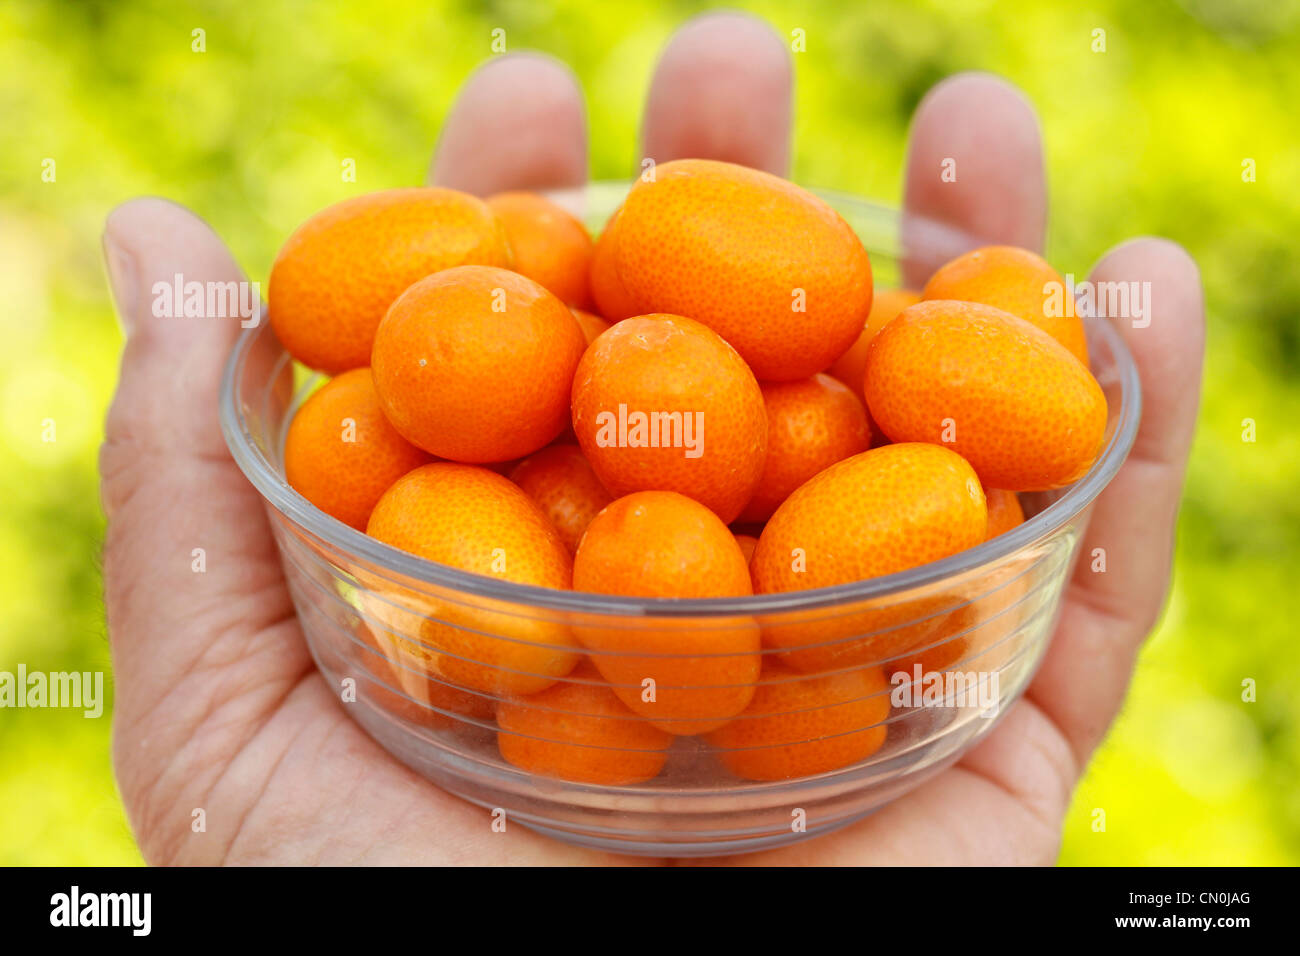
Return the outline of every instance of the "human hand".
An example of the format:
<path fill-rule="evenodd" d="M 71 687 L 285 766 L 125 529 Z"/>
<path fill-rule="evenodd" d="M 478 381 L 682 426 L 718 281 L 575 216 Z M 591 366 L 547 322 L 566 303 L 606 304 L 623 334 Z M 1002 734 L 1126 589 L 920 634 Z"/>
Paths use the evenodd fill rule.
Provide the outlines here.
<path fill-rule="evenodd" d="M 114 210 L 105 227 L 105 255 L 127 339 L 101 457 L 103 499 L 109 521 L 104 560 L 107 610 L 116 685 L 113 756 L 126 810 L 147 861 L 158 863 L 308 863 L 535 864 L 648 862 L 568 847 L 516 827 L 494 834 L 483 811 L 445 793 L 390 757 L 347 716 L 313 665 L 296 620 L 261 499 L 229 457 L 217 421 L 220 370 L 239 330 L 237 321 L 159 319 L 152 316 L 147 292 L 157 280 L 242 281 L 243 275 L 219 239 L 194 215 L 163 200 L 138 198 Z M 1178 246 L 1150 239 L 1125 243 L 1102 258 L 1093 280 L 1150 280 L 1154 310 L 1149 328 L 1121 327 L 1141 370 L 1146 408 L 1131 459 L 1096 504 L 1082 551 L 1105 546 L 1113 574 L 1094 575 L 1082 564 L 1070 586 L 1057 633 L 1038 677 L 989 738 L 957 764 L 894 804 L 829 837 L 741 858 L 744 863 L 1045 863 L 1054 860 L 1071 789 L 1122 701 L 1138 648 L 1160 612 L 1168 586 L 1174 521 L 1195 417 L 1204 332 L 1198 270 Z M 992 241 L 1041 248 L 1046 209 L 1039 131 L 1031 109 L 1013 88 L 986 76 L 963 75 L 941 83 L 919 108 L 911 136 L 905 207 Z M 643 152 L 659 161 L 685 156 L 717 157 L 785 174 L 790 144 L 791 66 L 784 43 L 759 21 L 719 13 L 694 20 L 679 30 L 660 62 L 646 108 Z M 586 180 L 586 134 L 581 94 L 566 69 L 541 56 L 509 56 L 493 60 L 468 80 L 438 144 L 430 181 L 484 195 L 506 189 L 579 186 Z M 958 158 L 960 183 L 939 181 L 943 157 Z M 207 551 L 207 573 L 190 571 L 193 547 Z M 206 831 L 192 831 L 195 809 L 204 810 Z"/>

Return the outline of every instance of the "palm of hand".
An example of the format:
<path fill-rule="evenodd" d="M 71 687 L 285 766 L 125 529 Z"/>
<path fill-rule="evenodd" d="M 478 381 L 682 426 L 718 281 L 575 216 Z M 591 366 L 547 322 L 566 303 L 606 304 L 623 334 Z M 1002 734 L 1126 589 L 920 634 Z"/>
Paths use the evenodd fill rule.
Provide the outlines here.
<path fill-rule="evenodd" d="M 235 323 L 172 323 L 152 317 L 143 292 L 174 272 L 221 282 L 243 278 L 227 250 L 200 220 L 170 203 L 143 198 L 117 208 L 106 225 L 105 252 L 128 339 L 100 461 L 109 530 L 105 555 L 106 597 L 117 687 L 113 756 L 129 817 L 148 861 L 197 863 L 647 863 L 568 847 L 516 826 L 494 833 L 488 813 L 448 795 L 395 761 L 350 720 L 312 664 L 298 626 L 260 498 L 229 457 L 218 429 L 216 396 L 220 370 L 238 327 Z M 1150 280 L 1155 319 L 1141 331 L 1122 327 L 1142 373 L 1146 411 L 1132 457 L 1096 505 L 1082 549 L 1106 547 L 1111 574 L 1076 571 L 1049 654 L 1026 696 L 979 747 L 905 798 L 833 836 L 743 858 L 753 863 L 1050 863 L 1056 854 L 1070 794 L 1086 760 L 1120 707 L 1138 648 L 1159 614 L 1168 586 L 1173 526 L 1194 419 L 1204 331 L 1197 268 L 1177 245 L 1150 239 L 1125 243 L 1102 258 L 1093 280 Z M 905 206 L 997 241 L 1041 248 L 1046 202 L 1038 127 L 1031 110 L 1014 89 L 992 78 L 965 74 L 940 84 L 919 107 L 911 135 Z M 699 18 L 680 30 L 660 62 L 646 111 L 645 151 L 661 161 L 680 155 L 710 156 L 784 172 L 789 150 L 790 60 L 781 42 L 758 22 L 731 14 Z M 430 179 L 481 194 L 512 188 L 581 184 L 587 177 L 581 96 L 567 73 L 551 60 L 502 57 L 470 79 L 445 130 Z M 957 157 L 961 183 L 941 183 L 938 172 L 944 157 Z M 209 555 L 206 574 L 191 573 L 188 555 L 198 545 Z M 197 809 L 204 810 L 205 832 L 191 829 Z"/>

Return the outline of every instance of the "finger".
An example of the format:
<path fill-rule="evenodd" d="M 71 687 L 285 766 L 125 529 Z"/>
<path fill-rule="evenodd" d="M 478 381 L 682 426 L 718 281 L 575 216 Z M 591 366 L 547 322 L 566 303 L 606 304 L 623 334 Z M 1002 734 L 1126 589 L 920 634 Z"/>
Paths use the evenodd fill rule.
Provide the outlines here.
<path fill-rule="evenodd" d="M 129 201 L 109 213 L 103 238 L 105 260 L 120 321 L 126 336 L 119 387 L 107 419 L 108 440 L 127 438 L 159 448 L 181 448 L 192 455 L 219 456 L 226 452 L 216 413 L 215 399 L 224 359 L 240 329 L 239 318 L 184 318 L 184 282 L 246 282 L 227 249 L 203 222 L 183 208 L 162 199 L 146 198 Z M 174 295 L 178 278 L 182 285 L 181 301 Z"/>
<path fill-rule="evenodd" d="M 223 363 L 240 328 L 240 317 L 184 317 L 153 314 L 169 311 L 159 295 L 174 283 L 238 283 L 245 280 L 226 248 L 203 222 L 183 208 L 159 199 L 138 199 L 116 208 L 107 219 L 104 246 L 110 281 L 127 336 L 118 388 L 110 407 L 100 459 L 102 495 L 108 519 L 104 556 L 105 596 L 116 686 L 114 730 L 123 792 L 154 783 L 204 719 L 240 694 L 254 702 L 240 711 L 253 721 L 308 668 L 260 498 L 229 456 L 220 434 L 217 391 Z M 221 730 L 235 735 L 248 729 L 232 719 Z"/>
<path fill-rule="evenodd" d="M 580 87 L 572 72 L 561 62 L 537 53 L 502 55 L 487 62 L 467 79 L 443 128 L 429 174 L 429 182 L 485 197 L 508 189 L 542 189 L 581 186 L 587 181 L 587 142 L 585 108 Z"/>
<path fill-rule="evenodd" d="M 917 109 L 910 133 L 905 175 L 903 241 L 910 258 L 905 267 L 905 282 L 919 289 L 935 268 L 965 251 L 983 244 L 1008 244 L 1041 251 L 1046 227 L 1047 202 L 1041 133 L 1033 107 L 1018 89 L 996 76 L 965 72 L 946 79 L 929 91 Z"/>
<path fill-rule="evenodd" d="M 1113 719 L 1125 694 L 1139 647 L 1157 621 L 1168 594 L 1176 519 L 1197 412 L 1205 341 L 1204 303 L 1197 265 L 1179 245 L 1160 239 L 1135 239 L 1112 250 L 1095 266 L 1091 282 L 1137 282 L 1136 289 L 1148 288 L 1149 315 L 1137 323 L 1126 317 L 1113 319 L 1132 352 L 1141 377 L 1143 410 L 1140 428 L 1128 460 L 1095 505 L 1067 593 L 1058 632 L 1030 694 L 1063 730 L 1081 760 L 1091 753 Z"/>
<path fill-rule="evenodd" d="M 689 21 L 674 34 L 659 59 L 648 96 L 643 123 L 643 155 L 660 163 L 679 158 L 704 158 L 728 161 L 784 175 L 789 171 L 793 77 L 790 53 L 782 39 L 765 22 L 749 15 L 729 12 L 705 14 Z"/>

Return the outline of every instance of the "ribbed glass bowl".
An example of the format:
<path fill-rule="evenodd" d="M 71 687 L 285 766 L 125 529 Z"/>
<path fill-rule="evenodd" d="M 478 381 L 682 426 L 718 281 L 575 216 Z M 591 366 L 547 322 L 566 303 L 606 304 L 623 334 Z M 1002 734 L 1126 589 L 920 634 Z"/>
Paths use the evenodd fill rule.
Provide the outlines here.
<path fill-rule="evenodd" d="M 281 454 L 288 421 L 320 377 L 294 366 L 265 321 L 242 334 L 225 369 L 220 410 L 226 440 L 237 463 L 264 497 L 306 642 L 343 707 L 392 755 L 445 789 L 512 821 L 572 843 L 636 854 L 696 856 L 757 850 L 822 834 L 862 817 L 952 764 L 989 732 L 1026 687 L 1047 648 L 1091 503 L 1114 477 L 1134 441 L 1141 397 L 1135 366 L 1117 331 L 1100 319 L 1086 320 L 1092 366 L 1110 404 L 1105 448 L 1087 475 L 1065 490 L 1021 496 L 1028 520 L 1013 531 L 950 558 L 889 576 L 818 590 L 729 599 L 641 599 L 549 590 L 463 572 L 398 551 L 328 517 L 287 486 Z M 499 664 L 503 648 L 511 660 L 547 660 L 576 647 L 607 673 L 657 675 L 657 699 L 687 704 L 675 730 L 725 723 L 720 734 L 674 734 L 661 770 L 649 781 L 615 785 L 524 772 L 502 758 L 499 743 L 563 758 L 559 764 L 638 776 L 662 761 L 629 713 L 569 711 L 512 693 L 512 688 L 545 682 Z M 944 228 L 853 197 L 821 193 L 858 232 L 871 255 L 878 288 L 922 281 L 931 268 L 977 243 Z M 627 183 L 599 183 L 567 196 L 596 233 L 624 196 Z M 796 685 L 771 648 L 794 644 L 817 679 Z M 593 744 L 556 748 L 554 734 L 567 735 L 569 726 L 600 730 Z M 763 715 L 731 713 L 752 680 Z M 745 648 L 678 658 L 697 639 L 700 647 Z M 563 680 L 599 683 L 597 671 L 585 666 Z M 646 685 L 632 678 L 625 690 L 642 694 Z M 764 668 L 752 678 L 757 654 Z"/>

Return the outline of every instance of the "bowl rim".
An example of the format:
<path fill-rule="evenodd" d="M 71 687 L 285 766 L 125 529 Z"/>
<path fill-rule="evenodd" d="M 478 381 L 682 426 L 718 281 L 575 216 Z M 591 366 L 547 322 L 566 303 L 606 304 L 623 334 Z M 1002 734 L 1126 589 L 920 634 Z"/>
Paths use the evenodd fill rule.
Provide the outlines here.
<path fill-rule="evenodd" d="M 424 559 L 379 541 L 321 511 L 293 489 L 257 446 L 235 392 L 258 337 L 273 334 L 264 304 L 257 323 L 241 331 L 225 363 L 220 384 L 219 413 L 222 432 L 234 461 L 268 504 L 302 530 L 347 555 L 413 582 L 534 609 L 629 617 L 706 617 L 813 611 L 884 599 L 930 586 L 1001 561 L 1059 532 L 1097 498 L 1118 472 L 1133 446 L 1141 416 L 1142 396 L 1138 368 L 1118 328 L 1102 317 L 1083 318 L 1089 340 L 1101 339 L 1114 357 L 1119 396 L 1115 427 L 1090 470 L 1041 511 L 1007 533 L 943 559 L 887 575 L 822 588 L 740 597 L 694 598 L 634 597 L 547 588 L 488 577 Z M 841 192 L 812 189 L 836 207 L 853 206 L 858 214 L 890 217 L 901 225 L 902 219 L 897 208 Z M 587 192 L 618 186 L 626 190 L 628 182 L 592 182 L 586 188 Z M 280 375 L 291 358 L 283 351 L 272 375 Z M 896 251 L 867 249 L 894 259 Z"/>

